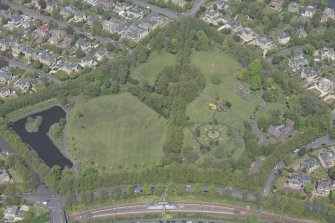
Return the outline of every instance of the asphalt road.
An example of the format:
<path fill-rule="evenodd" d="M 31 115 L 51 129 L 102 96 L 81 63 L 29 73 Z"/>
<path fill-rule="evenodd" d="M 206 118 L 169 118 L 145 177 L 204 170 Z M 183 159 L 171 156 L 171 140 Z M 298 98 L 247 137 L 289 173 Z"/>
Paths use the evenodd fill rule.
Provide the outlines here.
<path fill-rule="evenodd" d="M 28 66 L 12 59 L 5 57 L 4 57 L 8 62 L 10 67 L 15 67 L 24 70 L 29 73 L 37 73 L 40 77 L 49 79 L 50 80 L 56 83 L 60 84 L 61 82 L 60 80 L 55 77 L 40 70 L 38 70 L 30 66 Z"/>
<path fill-rule="evenodd" d="M 192 16 L 196 16 L 195 15 L 203 4 L 207 1 L 205 0 L 195 0 L 193 5 L 191 9 L 186 12 L 186 15 Z"/>
<path fill-rule="evenodd" d="M 268 196 L 271 193 L 273 184 L 276 178 L 278 171 L 279 170 L 283 168 L 284 168 L 285 164 L 283 161 L 279 161 L 274 167 L 269 175 L 267 179 L 264 187 L 263 194 L 264 196 Z"/>
<path fill-rule="evenodd" d="M 179 15 L 180 14 L 172 10 L 166 8 L 162 8 L 144 1 L 140 0 L 132 0 L 131 2 L 135 5 L 137 5 L 141 7 L 150 9 L 152 12 L 163 15 L 169 17 L 169 18 L 174 20 L 178 19 Z"/>

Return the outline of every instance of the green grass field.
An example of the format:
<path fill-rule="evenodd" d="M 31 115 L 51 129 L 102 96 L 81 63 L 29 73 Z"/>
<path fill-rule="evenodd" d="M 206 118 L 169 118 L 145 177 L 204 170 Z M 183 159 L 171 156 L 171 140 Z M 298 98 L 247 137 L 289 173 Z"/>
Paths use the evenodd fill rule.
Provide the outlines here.
<path fill-rule="evenodd" d="M 79 163 L 85 166 L 93 164 L 100 168 L 104 167 L 108 169 L 112 167 L 113 169 L 120 168 L 131 168 L 157 164 L 162 154 L 162 144 L 165 138 L 166 130 L 166 120 L 128 93 L 123 93 L 115 96 L 102 96 L 76 105 L 73 110 L 66 131 L 67 145 L 74 157 L 76 158 L 80 157 Z M 82 114 L 81 118 L 78 114 Z"/>
<path fill-rule="evenodd" d="M 170 65 L 174 65 L 176 61 L 176 56 L 166 52 L 152 52 L 149 58 L 149 62 L 141 64 L 135 67 L 135 69 L 131 71 L 132 76 L 140 81 L 141 81 L 145 80 L 150 82 L 148 83 L 154 83 L 156 77 L 158 73 L 160 73 L 164 67 Z"/>
<path fill-rule="evenodd" d="M 204 52 L 195 52 L 192 56 L 192 63 L 201 69 L 207 80 L 207 85 L 198 98 L 188 105 L 187 110 L 187 114 L 190 118 L 190 122 L 205 121 L 211 121 L 212 113 L 209 108 L 208 104 L 213 101 L 218 97 L 222 100 L 229 101 L 232 103 L 232 107 L 230 111 L 217 113 L 216 117 L 219 122 L 223 122 L 238 129 L 243 130 L 244 128 L 243 121 L 249 121 L 254 110 L 262 101 L 261 97 L 256 95 L 252 95 L 250 100 L 247 101 L 237 94 L 236 87 L 237 81 L 234 75 L 237 71 L 239 67 L 238 63 L 230 54 L 221 52 L 218 49 L 210 51 Z M 243 151 L 244 143 L 242 137 L 240 137 L 239 148 L 234 149 L 234 157 L 238 158 Z M 185 132 L 185 143 L 188 143 L 192 146 L 196 146 L 195 141 L 191 138 L 191 134 Z M 212 84 L 210 80 L 213 75 L 219 76 L 221 84 Z M 226 144 L 227 148 L 233 145 Z M 186 129 L 185 131 L 190 131 Z"/>

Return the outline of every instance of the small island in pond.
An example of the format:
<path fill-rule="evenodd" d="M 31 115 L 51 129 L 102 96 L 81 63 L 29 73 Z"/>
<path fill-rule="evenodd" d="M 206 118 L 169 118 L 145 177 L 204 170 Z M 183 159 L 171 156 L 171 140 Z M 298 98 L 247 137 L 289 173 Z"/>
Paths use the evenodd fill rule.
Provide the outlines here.
<path fill-rule="evenodd" d="M 38 116 L 34 118 L 33 117 L 29 117 L 28 116 L 27 121 L 25 125 L 25 128 L 29 133 L 38 132 L 40 127 L 42 124 L 43 120 L 42 116 Z"/>

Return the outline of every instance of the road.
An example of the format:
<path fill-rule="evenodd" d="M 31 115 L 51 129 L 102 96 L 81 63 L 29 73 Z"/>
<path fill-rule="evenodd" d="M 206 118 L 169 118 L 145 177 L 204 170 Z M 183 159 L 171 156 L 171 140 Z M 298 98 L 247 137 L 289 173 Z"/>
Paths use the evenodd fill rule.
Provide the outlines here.
<path fill-rule="evenodd" d="M 64 210 L 64 204 L 62 200 L 55 194 L 46 187 L 41 183 L 38 188 L 37 191 L 30 194 L 25 194 L 21 196 L 22 198 L 26 200 L 34 203 L 40 206 L 42 206 L 46 207 L 49 211 L 51 222 L 52 223 L 67 223 Z M 7 154 L 13 153 L 14 151 L 8 143 L 0 136 L 0 146 L 1 152 L 3 152 Z M 43 202 L 47 202 L 45 206 Z"/>
<path fill-rule="evenodd" d="M 207 1 L 205 0 L 195 0 L 193 5 L 191 9 L 189 9 L 186 13 L 186 15 L 192 16 L 196 16 L 195 15 L 199 10 L 202 5 Z"/>
<path fill-rule="evenodd" d="M 279 161 L 274 167 L 269 175 L 267 179 L 263 190 L 263 194 L 264 196 L 268 196 L 271 193 L 273 184 L 276 178 L 276 176 L 278 172 L 278 170 L 282 170 L 280 169 L 284 168 L 285 164 L 283 161 Z"/>
<path fill-rule="evenodd" d="M 101 36 L 93 35 L 92 33 L 84 31 L 84 30 L 75 26 L 66 23 L 66 22 L 59 20 L 57 20 L 51 17 L 45 16 L 31 9 L 29 9 L 24 6 L 10 1 L 6 1 L 6 2 L 11 9 L 16 10 L 20 10 L 25 14 L 33 18 L 40 20 L 45 23 L 47 23 L 50 21 L 52 21 L 62 28 L 65 28 L 69 26 L 72 27 L 75 32 L 79 35 L 83 35 L 91 39 L 94 39 L 99 41 L 103 44 L 112 43 L 116 45 L 121 46 L 122 45 L 118 42 Z"/>
<path fill-rule="evenodd" d="M 58 84 L 62 83 L 61 82 L 60 80 L 55 77 L 40 70 L 38 70 L 30 66 L 28 66 L 12 59 L 5 57 L 3 57 L 7 60 L 10 67 L 15 67 L 24 70 L 29 73 L 37 73 L 40 77 L 49 79 L 50 80 Z"/>
<path fill-rule="evenodd" d="M 162 211 L 161 209 L 155 210 L 147 209 L 147 206 L 144 204 L 133 204 L 126 206 L 116 206 L 82 212 L 73 214 L 74 215 L 69 216 L 69 222 L 79 221 L 80 222 L 94 221 L 94 220 L 110 218 L 125 216 L 135 216 L 137 217 L 145 215 L 161 215 Z M 188 214 L 196 213 L 209 214 L 222 215 L 227 217 L 236 218 L 244 218 L 244 219 L 250 215 L 249 209 L 247 208 L 236 207 L 225 205 L 218 205 L 199 203 L 179 203 L 177 209 L 168 210 L 169 213 L 190 213 Z M 267 222 L 274 222 L 280 219 L 280 222 L 285 223 L 310 223 L 311 221 L 295 219 L 270 213 L 265 212 L 260 215 L 260 219 Z"/>

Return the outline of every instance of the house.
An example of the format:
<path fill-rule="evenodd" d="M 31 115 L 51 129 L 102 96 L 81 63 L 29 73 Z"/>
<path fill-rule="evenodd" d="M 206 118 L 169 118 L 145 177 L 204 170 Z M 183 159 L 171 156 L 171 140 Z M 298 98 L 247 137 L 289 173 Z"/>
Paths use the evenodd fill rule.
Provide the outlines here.
<path fill-rule="evenodd" d="M 280 10 L 279 11 L 281 10 L 284 3 L 284 0 L 273 0 L 270 2 L 270 6 L 276 10 Z"/>
<path fill-rule="evenodd" d="M 25 46 L 21 46 L 21 52 L 27 60 L 28 59 L 33 58 L 33 59 L 37 59 L 36 56 L 36 52 L 33 48 Z"/>
<path fill-rule="evenodd" d="M 268 38 L 268 37 L 261 35 L 257 35 L 256 39 L 255 40 L 255 45 L 259 46 L 262 50 L 268 50 L 274 47 L 274 45 L 273 41 Z"/>
<path fill-rule="evenodd" d="M 97 6 L 97 0 L 85 0 L 83 1 L 92 6 Z"/>
<path fill-rule="evenodd" d="M 316 184 L 315 195 L 324 196 L 329 196 L 330 192 L 334 187 L 334 185 L 333 181 L 329 180 L 324 180 L 325 179 L 321 180 L 318 180 Z"/>
<path fill-rule="evenodd" d="M 11 178 L 8 172 L 4 169 L 0 168 L 0 183 L 4 183 L 10 181 Z"/>
<path fill-rule="evenodd" d="M 321 22 L 327 22 L 328 19 L 333 19 L 334 21 L 335 17 L 335 13 L 334 9 L 330 8 L 325 8 L 322 13 L 321 20 Z"/>
<path fill-rule="evenodd" d="M 107 31 L 111 33 L 113 33 L 117 32 L 117 28 L 119 24 L 112 20 L 104 20 L 102 23 L 103 30 Z"/>
<path fill-rule="evenodd" d="M 33 18 L 29 17 L 30 16 L 23 15 L 22 18 L 21 24 L 22 28 L 27 29 L 34 25 Z M 25 31 L 27 31 L 26 29 Z"/>
<path fill-rule="evenodd" d="M 36 33 L 43 37 L 45 37 L 49 35 L 49 29 L 47 25 L 45 24 L 38 26 L 36 30 Z"/>
<path fill-rule="evenodd" d="M 21 215 L 19 214 L 19 210 L 18 206 L 14 205 L 12 206 L 7 206 L 9 207 L 5 208 L 4 213 L 4 217 L 3 217 L 5 221 L 9 222 L 13 222 L 22 220 L 23 219 Z"/>
<path fill-rule="evenodd" d="M 300 168 L 303 172 L 307 173 L 311 173 L 316 170 L 316 169 L 320 167 L 320 165 L 316 159 L 308 157 L 309 158 L 307 158 L 303 161 L 300 163 Z"/>
<path fill-rule="evenodd" d="M 215 4 L 216 4 L 218 10 L 225 10 L 229 8 L 229 3 L 228 5 L 227 1 L 223 0 L 215 0 L 214 3 Z"/>
<path fill-rule="evenodd" d="M 86 56 L 83 58 L 82 59 L 80 63 L 80 66 L 83 67 L 92 67 L 96 65 L 97 64 L 94 60 L 92 56 Z"/>
<path fill-rule="evenodd" d="M 114 8 L 114 1 L 112 0 L 98 0 L 98 3 L 97 3 L 99 7 L 107 9 L 109 9 L 109 10 Z"/>
<path fill-rule="evenodd" d="M 140 7 L 136 6 L 133 6 L 127 9 L 127 15 L 135 19 L 139 19 L 143 17 L 144 16 L 144 12 Z"/>
<path fill-rule="evenodd" d="M 318 157 L 321 163 L 324 168 L 329 168 L 335 166 L 335 152 L 333 148 L 328 150 L 327 150 L 319 153 Z"/>
<path fill-rule="evenodd" d="M 307 59 L 305 58 L 303 54 L 299 54 L 301 55 L 298 55 L 294 57 L 289 59 L 289 66 L 292 70 L 294 72 L 300 71 L 301 70 L 303 66 L 307 65 L 308 63 Z"/>
<path fill-rule="evenodd" d="M 288 11 L 292 13 L 298 13 L 300 9 L 300 4 L 295 2 L 290 2 L 288 5 Z"/>
<path fill-rule="evenodd" d="M 312 182 L 312 178 L 309 176 L 305 176 L 297 174 L 291 174 L 288 178 L 286 182 L 288 185 L 288 186 L 290 189 L 299 190 L 303 189 L 307 184 Z"/>
<path fill-rule="evenodd" d="M 98 15 L 91 15 L 87 17 L 87 22 L 85 23 L 89 26 L 93 26 L 93 23 L 96 22 L 97 22 L 101 23 L 102 19 L 102 17 Z"/>
<path fill-rule="evenodd" d="M 226 25 L 225 23 L 225 28 L 232 29 L 234 33 L 235 32 L 240 32 L 242 29 L 242 25 L 240 21 L 233 19 L 228 19 Z"/>
<path fill-rule="evenodd" d="M 60 30 L 54 30 L 52 31 L 51 32 L 51 36 L 48 41 L 49 43 L 54 44 L 58 44 L 66 35 L 66 33 L 64 31 Z"/>
<path fill-rule="evenodd" d="M 64 37 L 63 40 L 60 45 L 62 48 L 68 48 L 71 44 L 73 36 L 69 35 L 68 35 Z"/>
<path fill-rule="evenodd" d="M 95 53 L 94 55 L 97 60 L 100 61 L 105 57 L 103 56 L 107 56 L 108 55 L 108 51 L 104 48 L 100 48 L 102 49 L 98 49 Z"/>
<path fill-rule="evenodd" d="M 307 36 L 307 34 L 305 30 L 301 25 L 296 31 L 297 34 L 299 38 L 302 38 Z"/>
<path fill-rule="evenodd" d="M 305 8 L 305 12 L 302 14 L 305 18 L 309 19 L 312 19 L 314 15 L 316 12 L 316 7 L 311 5 L 309 5 Z"/>
<path fill-rule="evenodd" d="M 9 84 L 12 79 L 12 75 L 9 71 L 2 69 L 0 69 L 0 84 L 5 84 L 3 85 Z"/>
<path fill-rule="evenodd" d="M 330 48 L 324 47 L 314 52 L 314 60 L 317 61 L 328 59 L 329 60 L 335 60 L 335 50 L 332 48 Z"/>
<path fill-rule="evenodd" d="M 121 32 L 121 37 L 134 41 L 138 41 L 143 38 L 147 36 L 149 34 L 148 30 L 145 30 L 137 26 L 131 25 L 129 27 L 128 25 L 122 34 Z"/>
<path fill-rule="evenodd" d="M 284 124 L 277 126 L 273 126 L 271 125 L 268 129 L 267 134 L 268 132 L 268 138 L 271 138 L 275 140 L 281 140 L 283 141 L 291 137 L 295 134 L 294 129 L 294 123 L 292 120 L 288 119 L 287 119 Z"/>
<path fill-rule="evenodd" d="M 58 4 L 54 1 L 50 1 L 48 2 L 47 2 L 45 10 L 46 12 L 50 13 L 54 10 L 58 8 Z"/>
<path fill-rule="evenodd" d="M 91 50 L 92 46 L 90 42 L 89 42 L 84 39 L 79 39 L 75 44 L 75 45 L 77 48 L 81 48 L 83 51 L 87 51 Z"/>
<path fill-rule="evenodd" d="M 306 66 L 301 69 L 300 77 L 305 80 L 306 83 L 310 85 L 311 84 L 315 83 L 315 82 L 319 77 L 318 72 L 313 69 L 312 67 Z"/>
<path fill-rule="evenodd" d="M 19 90 L 23 92 L 26 92 L 30 90 L 31 88 L 31 84 L 29 80 L 25 78 L 21 79 L 20 79 L 15 82 L 13 86 L 15 88 L 13 89 Z"/>
<path fill-rule="evenodd" d="M 244 41 L 249 42 L 255 39 L 257 35 L 256 34 L 251 28 L 247 27 L 244 28 L 243 27 L 241 33 L 240 31 L 240 36 Z"/>
<path fill-rule="evenodd" d="M 144 19 L 141 20 L 141 22 L 139 22 L 138 26 L 143 29 L 149 31 L 154 29 L 160 25 L 164 23 L 164 22 L 163 18 L 158 15 L 151 15 L 153 16 L 149 16 Z"/>
<path fill-rule="evenodd" d="M 19 28 L 22 24 L 21 25 L 22 20 L 22 16 L 18 15 L 14 15 L 8 23 L 12 28 Z"/>
<path fill-rule="evenodd" d="M 330 92 L 334 90 L 334 82 L 326 78 L 321 78 L 317 83 L 317 87 L 321 90 L 325 92 Z"/>
<path fill-rule="evenodd" d="M 69 63 L 64 66 L 65 67 L 59 68 L 69 74 L 73 72 L 77 72 L 78 70 L 78 64 L 74 63 Z"/>
<path fill-rule="evenodd" d="M 278 40 L 279 44 L 284 45 L 286 45 L 290 40 L 290 35 L 286 32 L 281 33 L 278 37 Z"/>
<path fill-rule="evenodd" d="M 212 9 L 210 9 L 206 11 L 204 16 L 204 20 L 215 25 L 218 25 L 217 20 L 217 19 L 220 15 L 219 11 Z"/>
<path fill-rule="evenodd" d="M 114 9 L 113 10 L 119 14 L 119 15 L 124 13 L 126 9 L 127 6 L 126 3 L 121 2 L 117 1 L 114 6 Z"/>
<path fill-rule="evenodd" d="M 78 23 L 81 22 L 87 21 L 86 20 L 87 18 L 85 13 L 81 11 L 75 11 L 73 15 L 73 20 Z"/>
<path fill-rule="evenodd" d="M 43 51 L 41 52 L 40 52 L 38 57 L 40 62 L 49 66 L 52 66 L 56 61 L 56 56 L 54 56 L 54 55 L 44 51 Z"/>
<path fill-rule="evenodd" d="M 0 97 L 4 98 L 5 97 L 9 96 L 11 94 L 11 90 L 9 88 L 5 87 L 0 87 Z"/>
<path fill-rule="evenodd" d="M 72 15 L 77 11 L 79 11 L 72 5 L 68 5 L 60 9 L 60 15 L 62 15 L 64 17 L 68 17 Z"/>
<path fill-rule="evenodd" d="M 1 38 L 0 41 L 0 51 L 5 51 L 9 49 L 10 49 L 11 43 L 11 41 L 9 39 L 5 38 Z"/>

